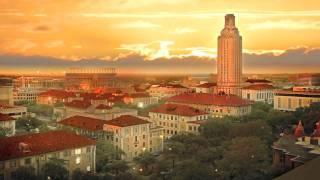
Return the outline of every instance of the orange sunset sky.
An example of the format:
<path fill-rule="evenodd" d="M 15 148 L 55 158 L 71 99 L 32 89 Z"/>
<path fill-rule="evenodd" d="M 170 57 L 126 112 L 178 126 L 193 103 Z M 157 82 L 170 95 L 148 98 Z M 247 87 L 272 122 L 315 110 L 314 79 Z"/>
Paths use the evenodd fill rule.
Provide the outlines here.
<path fill-rule="evenodd" d="M 7 62 L 12 56 L 23 59 L 19 66 L 23 69 L 24 62 L 32 66 L 29 61 L 33 61 L 34 56 L 61 60 L 76 61 L 86 59 L 94 59 L 109 62 L 114 62 L 132 57 L 140 57 L 143 61 L 155 61 L 161 59 L 181 61 L 192 58 L 192 61 L 215 61 L 218 34 L 223 27 L 225 13 L 234 13 L 236 17 L 236 23 L 243 38 L 244 66 L 248 58 L 246 72 L 269 72 L 265 65 L 270 65 L 270 72 L 284 72 L 276 65 L 290 67 L 288 72 L 316 72 L 319 67 L 320 43 L 320 0 L 277 0 L 269 1 L 247 0 L 230 0 L 226 1 L 210 0 L 0 0 L 0 64 L 2 72 L 12 72 L 13 63 Z M 140 60 L 136 67 L 144 67 Z M 203 71 L 211 73 L 209 69 L 204 68 Z M 160 69 L 151 67 L 151 71 Z M 138 68 L 133 71 L 144 71 Z M 122 68 L 128 70 L 131 66 Z M 202 71 L 200 65 L 198 71 Z M 214 66 L 211 72 L 215 72 Z"/>

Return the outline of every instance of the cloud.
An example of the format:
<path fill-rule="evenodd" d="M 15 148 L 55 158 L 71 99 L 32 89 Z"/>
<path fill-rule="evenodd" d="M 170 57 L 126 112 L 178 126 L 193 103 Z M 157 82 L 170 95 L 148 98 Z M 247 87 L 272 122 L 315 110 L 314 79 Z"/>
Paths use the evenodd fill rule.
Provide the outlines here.
<path fill-rule="evenodd" d="M 60 58 L 56 58 L 36 56 L 24 56 L 4 55 L 0 55 L 0 67 L 4 68 L 9 67 L 15 68 L 16 70 L 26 68 L 26 67 L 42 69 L 47 69 L 55 67 L 60 72 L 70 67 L 78 66 L 82 67 L 95 66 L 101 67 L 102 66 L 118 68 L 120 72 L 156 73 L 169 73 L 173 74 L 182 73 L 186 74 L 199 73 L 216 73 L 216 59 L 205 56 L 202 57 L 189 55 L 190 56 L 178 56 L 162 57 L 149 60 L 147 56 L 146 56 L 132 52 L 120 55 L 112 58 L 110 57 L 90 58 L 84 59 L 80 57 L 76 57 L 76 61 L 64 60 Z M 243 63 L 244 73 L 288 73 L 311 72 L 319 72 L 320 63 L 319 59 L 320 55 L 320 48 L 313 48 L 302 47 L 298 48 L 289 49 L 280 54 L 276 55 L 272 53 L 265 53 L 261 54 L 251 53 L 243 53 Z M 70 58 L 73 56 L 66 56 L 65 58 Z"/>
<path fill-rule="evenodd" d="M 127 54 L 129 54 L 134 53 L 143 56 L 147 57 L 148 60 L 151 60 L 162 57 L 170 57 L 169 45 L 170 46 L 174 44 L 174 42 L 172 41 L 154 41 L 154 42 L 143 44 L 125 44 L 121 45 L 121 47 L 116 49 L 124 50 Z"/>
<path fill-rule="evenodd" d="M 49 26 L 45 25 L 37 25 L 39 26 L 35 26 L 33 29 L 34 31 L 45 32 L 52 30 L 51 29 Z"/>
<path fill-rule="evenodd" d="M 60 47 L 64 45 L 64 41 L 62 40 L 54 40 L 56 41 L 52 41 L 45 44 L 46 47 L 49 48 L 55 48 Z"/>
<path fill-rule="evenodd" d="M 11 52 L 18 53 L 16 52 L 23 53 L 24 53 L 29 50 L 38 46 L 36 43 L 29 39 L 19 38 L 21 39 L 16 39 L 8 41 L 9 42 L 5 44 L 4 47 L 1 47 L 7 52 Z"/>
<path fill-rule="evenodd" d="M 117 28 L 128 29 L 133 29 L 131 28 L 136 29 L 134 28 L 141 29 L 147 29 L 160 28 L 161 26 L 157 24 L 152 23 L 145 21 L 141 21 L 141 20 L 139 21 L 123 23 L 115 25 L 113 26 Z"/>
<path fill-rule="evenodd" d="M 159 12 L 137 13 L 98 13 L 92 12 L 80 13 L 79 15 L 83 17 L 90 18 L 133 18 L 148 19 L 171 18 L 186 18 L 207 19 L 221 17 L 225 16 L 226 12 L 214 11 L 188 11 L 183 13 L 171 12 Z M 233 11 L 229 13 L 234 13 L 238 16 L 242 18 L 254 19 L 265 18 L 269 18 L 278 17 L 285 18 L 292 17 L 290 18 L 303 17 L 320 17 L 320 11 Z"/>
<path fill-rule="evenodd" d="M 267 21 L 259 23 L 257 23 L 249 25 L 249 30 L 270 29 L 278 29 L 295 30 L 312 30 L 316 29 L 316 30 L 320 29 L 320 21 L 303 21 L 285 20 L 282 20 L 278 21 Z"/>
<path fill-rule="evenodd" d="M 197 30 L 191 28 L 185 27 L 181 28 L 177 28 L 174 30 L 175 31 L 171 33 L 175 34 L 187 34 L 196 32 Z"/>

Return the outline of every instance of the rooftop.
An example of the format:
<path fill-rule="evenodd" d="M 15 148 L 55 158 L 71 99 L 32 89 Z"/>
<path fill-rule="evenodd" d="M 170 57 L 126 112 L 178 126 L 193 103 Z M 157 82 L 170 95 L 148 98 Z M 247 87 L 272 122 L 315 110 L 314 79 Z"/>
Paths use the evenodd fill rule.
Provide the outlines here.
<path fill-rule="evenodd" d="M 271 83 L 271 81 L 264 79 L 247 79 L 246 82 L 251 83 Z"/>
<path fill-rule="evenodd" d="M 205 83 L 201 84 L 195 87 L 204 88 L 208 88 L 213 87 L 218 85 L 215 83 Z"/>
<path fill-rule="evenodd" d="M 0 139 L 0 161 L 13 159 L 31 156 L 53 152 L 60 151 L 68 149 L 72 149 L 90 145 L 95 145 L 95 141 L 85 137 L 77 135 L 76 134 L 64 131 L 51 131 L 43 133 L 31 134 L 1 138 Z"/>
<path fill-rule="evenodd" d="M 125 127 L 144 124 L 149 124 L 150 122 L 134 116 L 130 115 L 123 115 L 119 117 L 108 121 L 107 120 L 105 124 L 115 126 L 121 127 Z"/>
<path fill-rule="evenodd" d="M 290 180 L 294 179 L 294 180 L 319 179 L 319 172 L 320 162 L 320 158 L 316 158 L 290 171 L 284 174 L 279 177 L 275 178 L 275 180 Z"/>
<path fill-rule="evenodd" d="M 161 106 L 151 110 L 150 112 L 159 113 L 175 115 L 188 116 L 195 116 L 209 114 L 205 112 L 192 107 L 186 105 L 172 104 L 163 104 Z"/>
<path fill-rule="evenodd" d="M 82 109 L 86 109 L 90 107 L 91 105 L 92 104 L 88 101 L 77 100 L 73 100 L 73 101 L 66 103 L 65 102 L 65 106 L 70 107 Z"/>
<path fill-rule="evenodd" d="M 82 116 L 77 116 L 73 116 L 62 120 L 58 123 L 61 124 L 66 125 L 88 130 L 92 131 L 96 131 L 103 130 L 103 126 L 106 122 L 106 121 L 99 119 Z"/>
<path fill-rule="evenodd" d="M 131 94 L 127 95 L 127 97 L 134 98 L 141 98 L 150 97 L 150 95 L 146 93 L 133 93 L 135 94 Z"/>
<path fill-rule="evenodd" d="M 95 109 L 102 110 L 107 110 L 112 109 L 112 107 L 104 104 L 102 104 L 98 105 Z"/>
<path fill-rule="evenodd" d="M 242 106 L 247 106 L 252 104 L 254 102 L 244 99 L 243 99 L 235 95 L 221 95 L 205 93 L 185 93 L 187 94 L 182 94 L 174 96 L 168 99 L 167 102 L 172 103 L 176 103 L 195 104 L 207 105 L 224 106 L 235 106 L 233 107 Z"/>
<path fill-rule="evenodd" d="M 50 90 L 43 92 L 39 94 L 40 98 L 41 96 L 44 97 L 48 97 L 48 96 L 56 98 L 62 98 L 75 97 L 75 93 L 73 92 L 69 92 L 62 90 L 50 89 Z"/>
<path fill-rule="evenodd" d="M 243 88 L 243 89 L 252 90 L 263 90 L 270 89 L 274 89 L 274 86 L 267 84 L 252 84 L 254 85 L 250 85 Z"/>
<path fill-rule="evenodd" d="M 16 119 L 6 114 L 4 114 L 0 113 L 0 121 L 11 121 Z"/>

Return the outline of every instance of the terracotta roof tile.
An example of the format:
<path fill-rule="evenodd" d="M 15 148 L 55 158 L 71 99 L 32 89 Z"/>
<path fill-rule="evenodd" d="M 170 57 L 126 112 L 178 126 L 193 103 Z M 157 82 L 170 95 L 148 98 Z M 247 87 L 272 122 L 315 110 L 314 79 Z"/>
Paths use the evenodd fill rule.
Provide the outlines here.
<path fill-rule="evenodd" d="M 218 85 L 215 83 L 205 83 L 201 84 L 195 87 L 204 88 L 208 88 L 213 87 Z"/>
<path fill-rule="evenodd" d="M 74 92 L 68 92 L 63 90 L 59 90 L 51 89 L 50 90 L 43 92 L 38 95 L 41 97 L 48 97 L 48 96 L 56 98 L 63 98 L 74 97 L 76 96 Z"/>
<path fill-rule="evenodd" d="M 159 113 L 175 115 L 188 116 L 195 116 L 209 114 L 205 112 L 192 107 L 186 105 L 172 104 L 164 104 L 152 110 L 149 112 Z"/>
<path fill-rule="evenodd" d="M 261 90 L 270 89 L 274 89 L 274 86 L 267 84 L 252 84 L 254 85 L 247 86 L 242 89 L 255 90 Z"/>
<path fill-rule="evenodd" d="M 271 81 L 264 79 L 247 79 L 246 82 L 251 83 L 271 83 Z"/>
<path fill-rule="evenodd" d="M 121 127 L 133 126 L 135 125 L 146 124 L 150 123 L 150 122 L 139 118 L 134 116 L 128 115 L 123 115 L 119 117 L 105 122 L 107 123 L 105 124 L 109 125 Z"/>
<path fill-rule="evenodd" d="M 82 116 L 73 116 L 68 118 L 67 118 L 60 121 L 59 120 L 59 124 L 68 125 L 66 126 L 71 126 L 75 127 L 92 131 L 96 131 L 103 130 L 103 126 L 106 122 L 106 121 L 99 119 Z"/>
<path fill-rule="evenodd" d="M 43 133 L 31 134 L 1 138 L 0 139 L 0 161 L 19 158 L 37 155 L 42 154 L 70 149 L 77 148 L 90 145 L 95 145 L 95 141 L 85 137 L 77 135 L 76 134 L 64 131 L 50 131 Z M 26 149 L 22 151 L 22 145 L 26 147 Z"/>
<path fill-rule="evenodd" d="M 187 94 L 182 94 L 174 96 L 168 99 L 167 102 L 172 103 L 176 103 L 195 104 L 207 105 L 224 106 L 247 106 L 252 104 L 254 102 L 244 99 L 243 99 L 235 95 L 221 95 L 205 93 L 185 93 Z"/>
<path fill-rule="evenodd" d="M 16 119 L 6 114 L 4 114 L 0 113 L 0 121 L 11 121 Z"/>
<path fill-rule="evenodd" d="M 82 109 L 86 109 L 90 107 L 91 105 L 91 103 L 87 101 L 78 100 L 74 100 L 71 102 L 65 103 L 65 106 L 70 107 Z"/>

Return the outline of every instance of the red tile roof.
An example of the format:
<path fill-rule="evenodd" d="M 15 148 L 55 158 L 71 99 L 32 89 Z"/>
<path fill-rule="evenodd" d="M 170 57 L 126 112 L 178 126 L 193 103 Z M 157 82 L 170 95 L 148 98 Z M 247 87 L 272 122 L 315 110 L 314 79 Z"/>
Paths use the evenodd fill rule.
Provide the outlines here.
<path fill-rule="evenodd" d="M 73 133 L 64 131 L 51 131 L 43 133 L 31 134 L 1 138 L 0 139 L 0 161 L 13 159 L 31 156 L 53 152 L 82 147 L 90 145 L 95 145 L 95 141 L 85 137 L 77 135 Z"/>
<path fill-rule="evenodd" d="M 91 105 L 91 103 L 87 101 L 78 100 L 74 100 L 71 102 L 65 103 L 65 106 L 70 107 L 82 109 L 86 109 L 90 107 Z"/>
<path fill-rule="evenodd" d="M 4 114 L 0 113 L 0 121 L 11 121 L 16 119 L 6 114 Z"/>
<path fill-rule="evenodd" d="M 201 84 L 195 87 L 204 88 L 208 88 L 213 87 L 218 85 L 215 83 L 205 83 Z"/>
<path fill-rule="evenodd" d="M 112 109 L 112 107 L 104 104 L 102 104 L 98 105 L 95 109 L 103 110 L 108 109 L 106 110 Z"/>
<path fill-rule="evenodd" d="M 246 82 L 251 83 L 271 83 L 271 81 L 264 79 L 247 79 Z"/>
<path fill-rule="evenodd" d="M 128 115 L 123 115 L 119 117 L 111 120 L 106 121 L 106 124 L 109 125 L 121 127 L 133 126 L 135 125 L 146 124 L 150 123 L 150 122 L 139 118 L 134 116 Z"/>
<path fill-rule="evenodd" d="M 263 90 L 270 89 L 274 89 L 274 86 L 267 84 L 252 84 L 254 85 L 247 86 L 242 89 L 255 90 Z"/>
<path fill-rule="evenodd" d="M 145 93 L 133 93 L 135 94 L 130 94 L 125 97 L 134 98 L 143 98 L 150 97 L 150 95 Z"/>
<path fill-rule="evenodd" d="M 149 87 L 152 88 L 156 88 L 160 87 L 169 88 L 188 88 L 186 87 L 185 87 L 179 84 L 159 84 L 157 85 L 153 85 Z"/>
<path fill-rule="evenodd" d="M 69 92 L 62 90 L 58 90 L 52 89 L 47 91 L 46 91 L 39 94 L 40 97 L 50 97 L 48 96 L 52 97 L 57 98 L 62 98 L 75 97 L 75 93 L 73 92 Z"/>
<path fill-rule="evenodd" d="M 205 112 L 192 107 L 186 105 L 172 104 L 164 104 L 152 110 L 149 112 L 159 113 L 175 115 L 188 116 L 195 116 L 209 114 Z"/>
<path fill-rule="evenodd" d="M 103 130 L 103 126 L 106 122 L 106 121 L 99 119 L 82 116 L 73 116 L 68 118 L 67 118 L 60 121 L 59 120 L 59 124 L 68 125 L 66 126 L 71 126 L 75 127 L 92 131 L 98 131 Z"/>
<path fill-rule="evenodd" d="M 185 93 L 187 94 L 182 94 L 174 96 L 168 99 L 167 102 L 171 103 L 175 103 L 194 104 L 208 105 L 223 106 L 231 106 L 235 107 L 240 106 L 247 106 L 252 104 L 254 102 L 244 99 L 243 99 L 235 95 L 221 95 L 205 93 Z"/>

